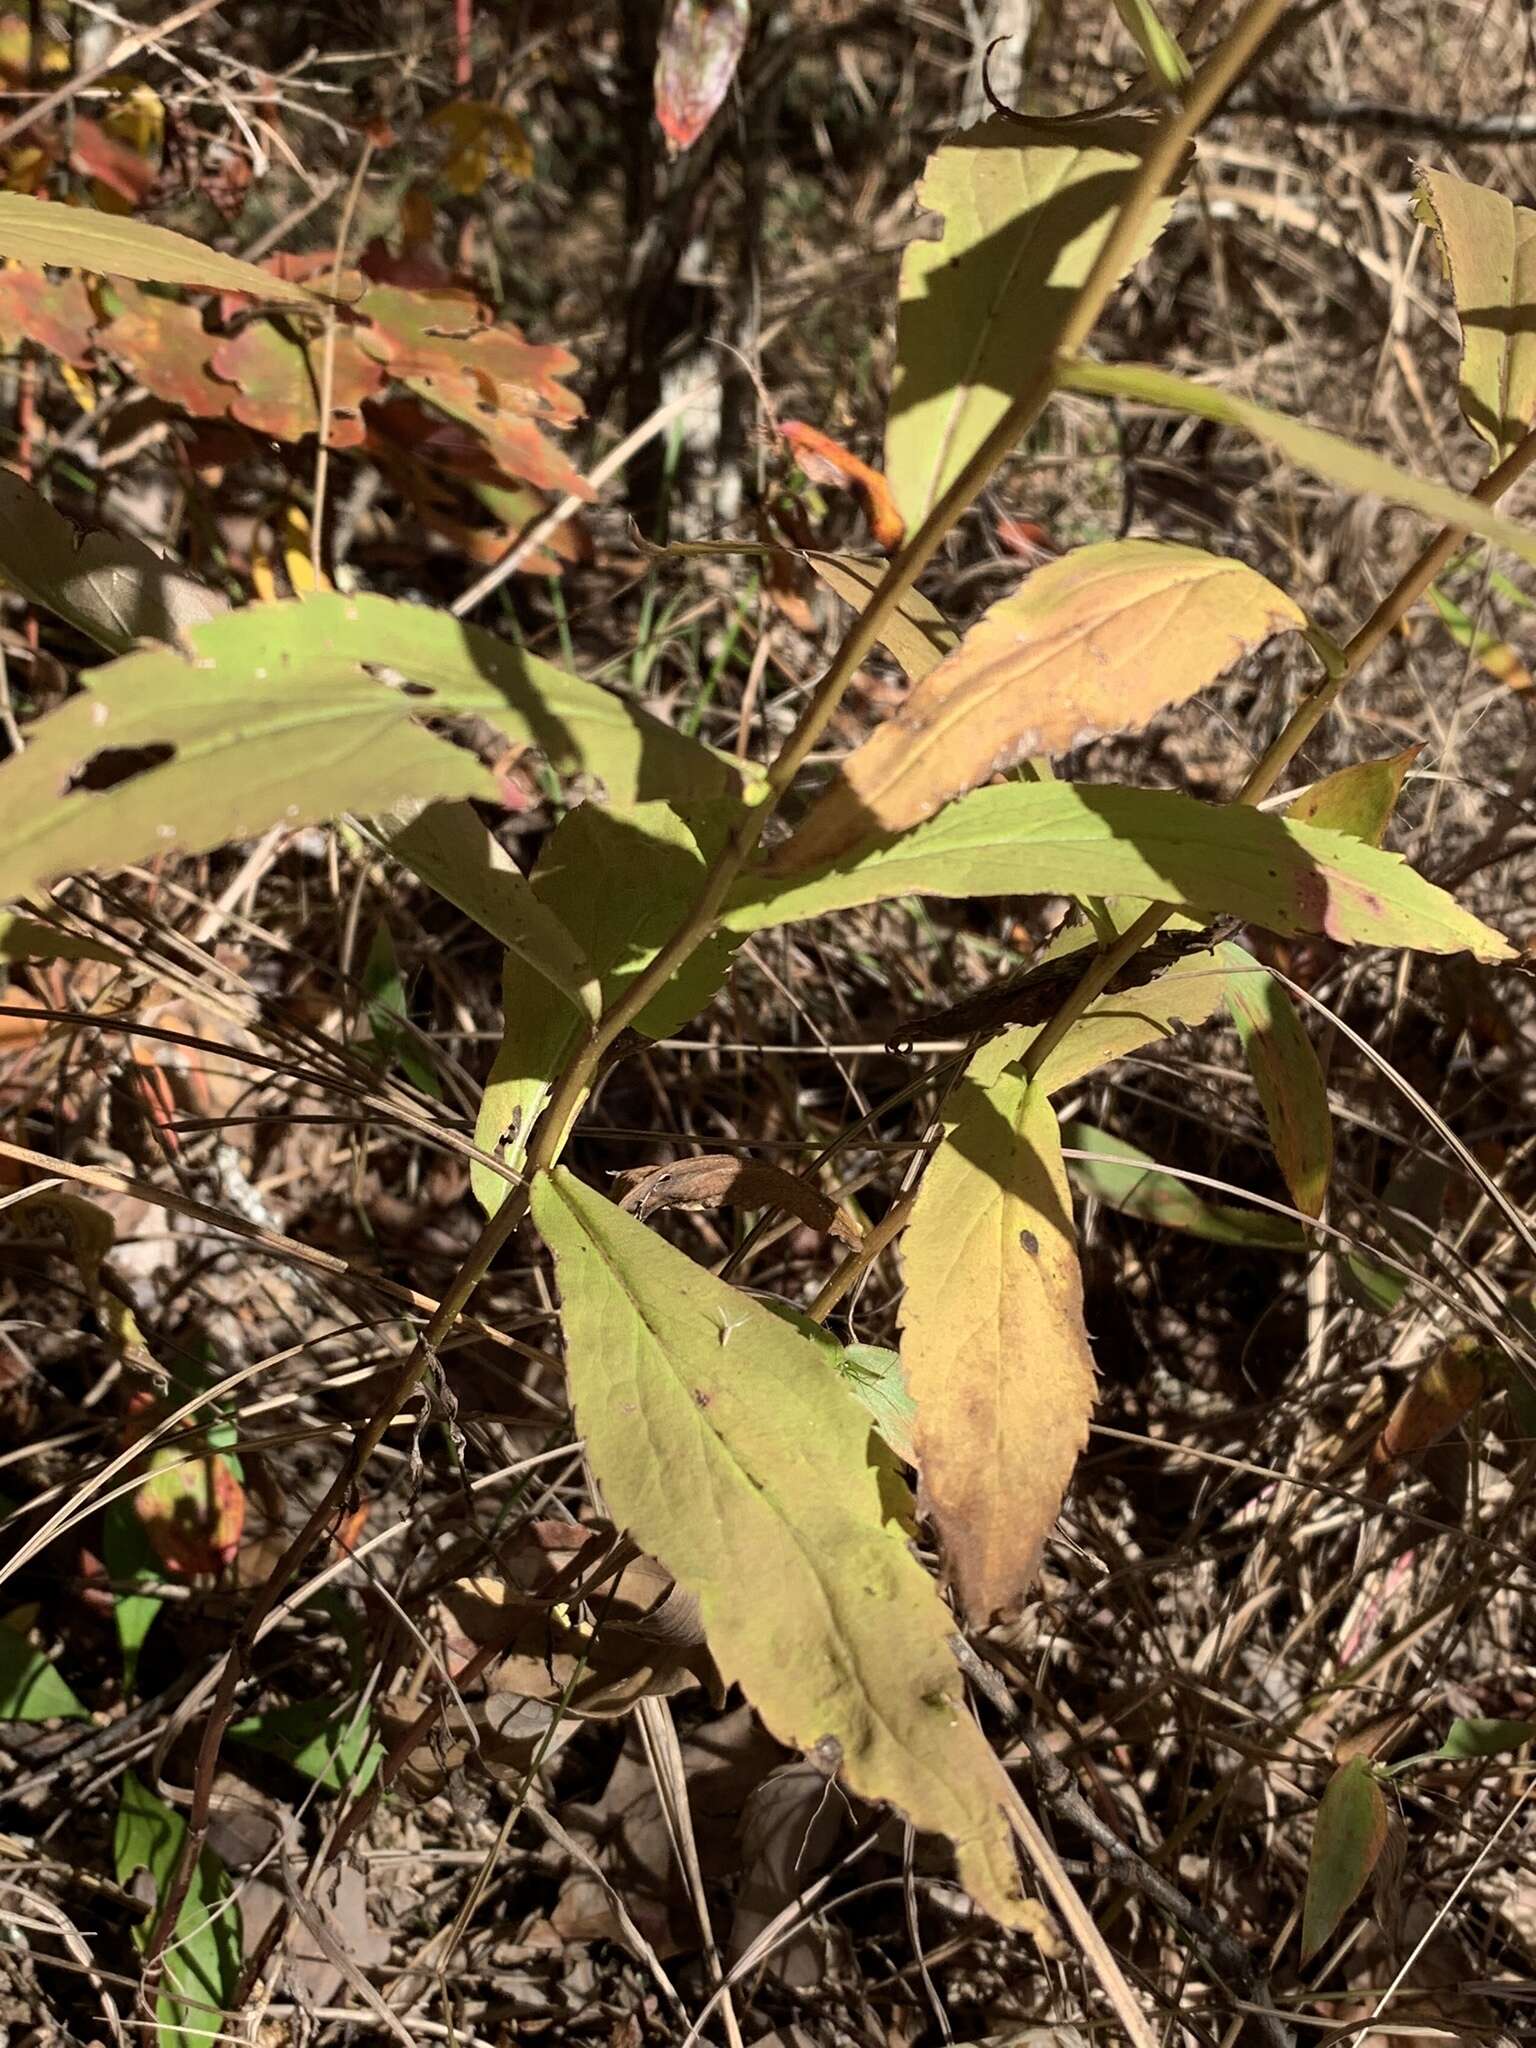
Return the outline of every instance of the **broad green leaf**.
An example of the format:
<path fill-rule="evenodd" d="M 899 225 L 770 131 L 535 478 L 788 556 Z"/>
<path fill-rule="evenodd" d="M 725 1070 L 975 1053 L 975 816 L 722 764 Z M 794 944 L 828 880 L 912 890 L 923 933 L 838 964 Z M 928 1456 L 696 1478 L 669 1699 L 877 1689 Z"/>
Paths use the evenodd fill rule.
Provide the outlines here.
<path fill-rule="evenodd" d="M 533 969 L 595 1021 L 601 996 L 582 950 L 520 872 L 469 802 L 443 802 L 422 806 L 405 822 L 386 821 L 390 851 L 417 875 L 507 947 L 509 953 Z"/>
<path fill-rule="evenodd" d="M 441 1087 L 414 1034 L 406 1028 L 409 1012 L 409 1002 L 388 922 L 382 920 L 376 929 L 359 976 L 368 1028 L 368 1041 L 384 1067 L 395 1065 L 422 1094 L 441 1100 Z"/>
<path fill-rule="evenodd" d="M 40 1722 L 56 1719 L 89 1719 L 88 1711 L 54 1665 L 16 1629 L 0 1624 L 0 1723 L 11 1721 Z"/>
<path fill-rule="evenodd" d="M 1162 22 L 1151 0 L 1115 0 L 1116 9 L 1123 23 L 1140 48 L 1149 72 L 1165 91 L 1176 91 L 1191 77 L 1191 65 L 1175 38 Z"/>
<path fill-rule="evenodd" d="M 120 955 L 105 946 L 29 917 L 0 910 L 0 965 L 30 960 L 89 959 L 113 966 L 120 964 Z"/>
<path fill-rule="evenodd" d="M 1082 1286 L 1058 1124 L 1046 1090 L 1007 1069 L 993 1077 L 994 1049 L 986 1047 L 949 1100 L 944 1139 L 928 1165 L 902 1246 L 906 1286 L 901 1354 L 907 1386 L 916 1405 L 915 1439 L 925 1501 L 939 1532 L 946 1562 L 972 1624 L 985 1627 L 997 1614 L 1015 1614 L 1027 1594 L 1086 1436 L 1095 1390 L 1094 1366 L 1082 1315 Z"/>
<path fill-rule="evenodd" d="M 229 608 L 225 599 L 138 541 L 101 531 L 82 532 L 22 478 L 0 470 L 0 576 L 30 603 L 50 611 L 111 652 L 124 653 L 141 639 L 175 642 L 181 631 L 220 615 Z"/>
<path fill-rule="evenodd" d="M 1456 1718 L 1443 1743 L 1433 1755 L 1438 1759 L 1457 1761 L 1495 1756 L 1536 1742 L 1536 1723 L 1528 1721 L 1476 1718 Z"/>
<path fill-rule="evenodd" d="M 1384 1266 L 1366 1254 L 1351 1251 L 1344 1253 L 1338 1264 L 1339 1279 L 1345 1293 L 1354 1304 L 1371 1314 L 1390 1315 L 1400 1306 L 1407 1289 L 1407 1283 L 1403 1275 Z"/>
<path fill-rule="evenodd" d="M 915 590 L 907 592 L 889 612 L 880 630 L 880 641 L 914 684 L 921 682 L 956 646 L 960 636 L 931 601 Z M 887 561 L 867 561 L 857 557 L 810 554 L 805 558 L 820 581 L 857 612 L 863 612 L 890 566 Z"/>
<path fill-rule="evenodd" d="M 816 1346 L 767 1308 L 718 1280 L 564 1170 L 535 1184 L 533 1217 L 556 1258 L 575 1418 L 612 1515 L 698 1599 L 708 1643 L 725 1678 L 739 1683 L 769 1729 L 787 1745 L 835 1754 L 847 1785 L 859 1796 L 896 1805 L 917 1828 L 947 1836 L 955 1845 L 963 1883 L 984 1909 L 1010 1924 L 1035 1924 L 1021 1891 L 1001 1811 L 1001 1768 L 969 1715 L 949 1644 L 954 1622 L 887 1509 L 887 1495 L 867 1416 Z"/>
<path fill-rule="evenodd" d="M 277 1757 L 332 1792 L 361 1792 L 372 1779 L 384 1754 L 384 1746 L 374 1736 L 369 1715 L 357 1713 L 356 1702 L 320 1699 L 271 1708 L 231 1724 L 229 1738 Z"/>
<path fill-rule="evenodd" d="M 238 1982 L 242 1958 L 241 1915 L 225 1868 L 206 1847 L 200 1854 L 166 1954 L 164 1978 L 156 2013 L 158 2048 L 184 2048 L 188 2041 L 214 2040 L 220 2033 L 222 2016 Z M 139 1870 L 149 1871 L 157 1901 L 163 1899 L 179 1860 L 187 1829 L 184 1820 L 129 1771 L 124 1775 L 114 1834 L 114 1861 L 118 1883 L 129 1888 Z M 152 1915 L 134 1926 L 135 1941 L 144 1948 L 153 1919 Z"/>
<path fill-rule="evenodd" d="M 149 282 L 247 293 L 261 299 L 321 309 L 322 302 L 311 290 L 167 229 L 129 218 L 108 216 L 96 210 L 0 191 L 0 256 L 36 268 L 69 268 Z"/>
<path fill-rule="evenodd" d="M 1284 814 L 1291 822 L 1344 833 L 1376 847 L 1381 846 L 1406 778 L 1423 747 L 1419 742 L 1395 756 L 1351 764 L 1320 780 L 1286 806 Z"/>
<path fill-rule="evenodd" d="M 1258 572 L 1198 548 L 1148 540 L 1091 543 L 1039 568 L 1010 596 L 996 603 L 869 738 L 842 762 L 828 790 L 771 864 L 774 873 L 802 872 L 831 860 L 876 832 L 894 832 L 930 817 L 951 799 L 1024 756 L 1059 754 L 1103 733 L 1128 729 L 1200 691 L 1272 634 L 1306 627 L 1301 609 Z"/>
<path fill-rule="evenodd" d="M 1275 1156 L 1297 1209 L 1312 1217 L 1320 1216 L 1328 1189 L 1333 1157 L 1333 1129 L 1325 1079 L 1315 1049 L 1286 990 L 1241 947 L 1234 944 L 1221 949 L 1233 969 L 1225 997 L 1261 1102 Z"/>
<path fill-rule="evenodd" d="M 1081 1152 L 1092 1156 L 1069 1160 L 1072 1177 L 1082 1190 L 1118 1213 L 1185 1232 L 1208 1241 L 1258 1249 L 1301 1251 L 1306 1248 L 1306 1235 L 1299 1225 L 1268 1210 L 1250 1210 L 1208 1199 L 1199 1188 L 1165 1170 L 1141 1149 L 1086 1122 L 1064 1124 L 1061 1135 L 1068 1152 Z"/>
<path fill-rule="evenodd" d="M 706 872 L 736 814 L 734 805 L 716 802 L 691 807 L 654 803 L 624 807 L 584 804 L 566 815 L 546 843 L 530 882 L 536 898 L 572 937 L 596 976 L 601 1007 L 607 1008 L 650 963 L 697 902 Z M 587 1014 L 546 980 L 531 977 L 518 957 L 509 954 L 503 978 L 504 1035 L 481 1102 L 474 1142 L 518 1171 L 532 1124 L 543 1107 L 551 1083 L 587 1028 Z M 634 1028 L 653 1038 L 665 1037 L 705 1004 L 721 985 L 739 940 L 722 932 L 700 945 L 667 988 L 636 1018 Z M 474 1161 L 470 1177 L 477 1200 L 492 1214 L 506 1196 L 507 1181 Z"/>
<path fill-rule="evenodd" d="M 1477 534 L 1507 549 L 1528 562 L 1536 563 L 1536 531 L 1511 521 L 1452 488 L 1412 474 L 1330 432 L 1293 419 L 1224 391 L 1145 365 L 1107 365 L 1076 358 L 1060 365 L 1059 382 L 1063 388 L 1113 399 L 1165 408 L 1249 433 L 1303 468 L 1354 493 L 1369 494 L 1416 509 L 1442 526 Z"/>
<path fill-rule="evenodd" d="M 1241 806 L 1215 807 L 1175 792 L 1051 782 L 994 787 L 969 793 L 932 819 L 898 836 L 881 838 L 809 876 L 746 875 L 733 893 L 725 920 L 735 930 L 748 931 L 895 897 L 1090 894 L 1170 903 L 1203 919 L 1228 913 L 1281 933 L 1323 932 L 1341 942 L 1401 946 L 1425 952 L 1469 951 L 1485 961 L 1512 958 L 1511 944 L 1391 855 L 1342 834 L 1303 826 Z"/>
<path fill-rule="evenodd" d="M 138 1665 L 144 1642 L 165 1604 L 160 1594 L 136 1589 L 160 1582 L 164 1574 L 130 1496 L 120 1496 L 108 1504 L 103 1518 L 103 1563 L 114 1586 L 113 1617 L 122 1656 L 125 1691 L 131 1693 L 136 1685 Z"/>
<path fill-rule="evenodd" d="M 1452 286 L 1463 339 L 1460 385 L 1460 405 L 1469 425 L 1487 442 L 1497 462 L 1512 450 L 1536 416 L 1536 210 L 1515 205 L 1501 193 L 1428 168 L 1420 168 L 1417 212 L 1434 230 Z"/>
<path fill-rule="evenodd" d="M 1323 1796 L 1315 1822 L 1302 1919 L 1302 1962 L 1307 1962 L 1324 1946 L 1367 1882 L 1387 1841 L 1389 1818 L 1385 1795 L 1368 1761 L 1358 1756 L 1342 1766 L 1333 1776 Z"/>
<path fill-rule="evenodd" d="M 623 796 L 638 787 L 724 789 L 735 781 L 730 765 L 620 699 L 440 613 L 383 598 L 326 595 L 294 603 L 255 606 L 215 619 L 183 636 L 184 653 L 167 648 L 137 651 L 90 674 L 86 691 L 31 727 L 26 752 L 0 765 L 0 901 L 64 873 L 110 868 L 174 848 L 199 852 L 279 823 L 312 824 L 346 810 L 376 813 L 408 800 L 498 795 L 495 780 L 471 754 L 433 737 L 419 719 L 467 714 L 482 717 L 513 738 L 539 747 L 557 768 L 598 776 Z"/>
<path fill-rule="evenodd" d="M 1137 173 L 1155 123 L 1127 115 L 1086 123 L 993 118 L 940 148 L 929 161 L 916 193 L 920 205 L 944 217 L 941 237 L 911 241 L 902 262 L 896 363 L 886 441 L 886 475 L 910 530 L 918 525 L 1021 392 L 1049 363 L 1067 314 Z M 1137 246 L 1128 253 L 1127 268 L 1147 252 L 1165 224 L 1174 201 L 1167 195 L 1150 208 Z"/>

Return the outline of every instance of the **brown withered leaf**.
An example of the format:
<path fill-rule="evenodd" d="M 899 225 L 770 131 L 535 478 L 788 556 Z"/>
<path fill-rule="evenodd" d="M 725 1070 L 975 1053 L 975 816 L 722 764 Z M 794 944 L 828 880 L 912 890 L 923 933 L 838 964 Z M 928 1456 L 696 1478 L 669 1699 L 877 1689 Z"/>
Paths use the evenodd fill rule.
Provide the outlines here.
<path fill-rule="evenodd" d="M 1366 1493 L 1373 1499 L 1385 1498 L 1402 1469 L 1405 1460 L 1431 1448 L 1457 1426 L 1496 1381 L 1490 1379 L 1489 1365 L 1497 1366 L 1497 1356 L 1472 1336 L 1461 1336 L 1444 1345 L 1422 1367 L 1396 1403 L 1384 1427 L 1369 1449 Z"/>
<path fill-rule="evenodd" d="M 643 1218 L 669 1208 L 784 1208 L 814 1229 L 856 1247 L 860 1239 L 827 1196 L 806 1181 L 778 1167 L 725 1154 L 699 1156 L 633 1170 L 615 1177 L 623 1191 L 619 1206 Z"/>
<path fill-rule="evenodd" d="M 801 827 L 767 865 L 777 875 L 819 867 L 878 832 L 895 832 L 928 818 L 954 798 L 1025 755 L 1061 753 L 1102 734 L 1131 728 L 1209 685 L 1241 656 L 1280 630 L 1302 630 L 1306 618 L 1291 599 L 1246 565 L 1187 546 L 1144 539 L 1086 545 L 1040 568 L 1010 597 L 993 606 L 940 665 L 915 687 L 900 709 L 848 757 Z"/>

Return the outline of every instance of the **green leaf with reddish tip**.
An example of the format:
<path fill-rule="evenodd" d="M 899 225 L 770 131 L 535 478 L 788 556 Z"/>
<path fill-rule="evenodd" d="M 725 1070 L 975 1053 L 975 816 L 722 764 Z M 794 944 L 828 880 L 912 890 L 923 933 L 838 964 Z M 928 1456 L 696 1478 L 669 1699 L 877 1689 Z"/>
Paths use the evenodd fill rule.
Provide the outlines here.
<path fill-rule="evenodd" d="M 1331 1936 L 1371 1876 L 1388 1838 L 1389 1814 L 1385 1794 L 1368 1760 L 1356 1757 L 1334 1774 L 1322 1798 L 1315 1823 L 1302 1919 L 1302 1962 L 1308 1962 Z"/>

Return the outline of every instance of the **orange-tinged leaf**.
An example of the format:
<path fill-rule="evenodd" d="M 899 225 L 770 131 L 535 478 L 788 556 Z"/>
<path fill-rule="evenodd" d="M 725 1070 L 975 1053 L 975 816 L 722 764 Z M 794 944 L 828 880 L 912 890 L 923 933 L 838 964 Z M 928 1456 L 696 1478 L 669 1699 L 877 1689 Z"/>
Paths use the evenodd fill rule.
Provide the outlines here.
<path fill-rule="evenodd" d="M 834 858 L 875 831 L 895 832 L 931 816 L 948 801 L 1024 755 L 1060 753 L 1102 733 L 1132 726 L 1199 691 L 1272 633 L 1304 627 L 1301 609 L 1256 571 L 1193 547 L 1136 539 L 1087 545 L 1039 569 L 1010 597 L 993 606 L 885 723 L 841 765 L 835 780 L 772 866 L 775 873 L 796 873 Z"/>
<path fill-rule="evenodd" d="M 1302 1961 L 1309 1961 L 1331 1936 L 1368 1881 L 1388 1839 L 1389 1815 L 1385 1794 L 1368 1761 L 1357 1757 L 1336 1771 L 1322 1798 L 1315 1823 L 1302 1920 Z"/>
<path fill-rule="evenodd" d="M 1327 1194 L 1333 1158 L 1333 1130 L 1326 1083 L 1315 1049 L 1286 990 L 1240 946 L 1234 943 L 1221 948 L 1224 963 L 1233 969 L 1225 993 L 1263 1109 L 1275 1156 L 1297 1208 L 1310 1217 L 1319 1217 Z"/>
<path fill-rule="evenodd" d="M 1505 640 L 1481 627 L 1458 605 L 1436 586 L 1432 585 L 1426 594 L 1456 644 L 1469 651 L 1486 673 L 1517 691 L 1530 690 L 1533 681 L 1530 671 L 1516 650 Z"/>
<path fill-rule="evenodd" d="M 573 1401 L 593 1467 L 615 1519 L 698 1600 L 706 1639 L 725 1679 L 736 1682 L 780 1741 L 829 1754 L 856 1795 L 894 1804 L 918 1827 L 954 1842 L 962 1881 L 983 1909 L 1009 1924 L 1049 1932 L 1022 1896 L 1002 1810 L 1004 1774 L 969 1713 L 949 1642 L 954 1622 L 906 1540 L 911 1496 L 873 1442 L 870 1419 L 822 1348 L 768 1308 L 709 1273 L 563 1169 L 534 1182 L 533 1219 L 555 1255 Z"/>
<path fill-rule="evenodd" d="M 691 147 L 706 128 L 726 96 L 744 48 L 750 24 L 750 0 L 674 0 L 659 39 L 654 84 L 656 114 L 671 153 L 677 155 Z"/>
<path fill-rule="evenodd" d="M 231 395 L 229 387 L 214 376 L 210 360 L 218 339 L 206 330 L 199 310 L 178 300 L 143 291 L 130 284 L 115 283 L 112 292 L 121 309 L 98 333 L 98 344 L 122 363 L 146 389 L 196 417 L 217 418 L 226 416 Z"/>
<path fill-rule="evenodd" d="M 10 263 L 0 268 L 0 344 L 9 350 L 28 340 L 75 369 L 88 367 L 92 359 L 92 339 L 98 316 L 81 277 L 71 273 L 55 281 L 39 270 Z"/>
<path fill-rule="evenodd" d="M 949 1103 L 945 1138 L 928 1167 L 902 1246 L 906 1282 L 901 1359 L 908 1391 L 916 1405 L 915 1442 L 925 1507 L 937 1525 L 947 1565 L 970 1621 L 984 1627 L 995 1614 L 1014 1614 L 1027 1594 L 1087 1433 L 1095 1389 L 1094 1367 L 1082 1318 L 1082 1289 L 1059 1127 L 1047 1093 L 1010 1068 L 1005 1040 L 979 1052 Z"/>
<path fill-rule="evenodd" d="M 1503 194 L 1428 168 L 1420 168 L 1417 211 L 1435 233 L 1452 286 L 1463 337 L 1459 398 L 1465 418 L 1500 459 L 1514 447 L 1536 414 L 1536 210 L 1515 205 Z"/>
<path fill-rule="evenodd" d="M 231 416 L 257 432 L 290 442 L 319 431 L 319 399 L 323 381 L 323 344 L 317 340 L 306 347 L 290 339 L 269 321 L 251 321 L 233 338 L 218 341 L 208 358 L 214 375 L 232 387 L 227 400 Z M 341 329 L 334 338 L 328 445 L 338 448 L 358 446 L 365 435 L 360 416 L 361 403 L 383 387 L 383 368 L 361 350 L 351 329 Z"/>
<path fill-rule="evenodd" d="M 71 127 L 70 167 L 93 181 L 93 201 L 103 211 L 124 213 L 144 203 L 155 181 L 156 167 L 139 150 L 97 121 L 76 111 Z"/>
<path fill-rule="evenodd" d="M 1373 846 L 1380 847 L 1406 779 L 1423 746 L 1417 742 L 1394 757 L 1350 764 L 1317 782 L 1286 806 L 1284 816 L 1297 823 L 1342 832 Z"/>
<path fill-rule="evenodd" d="M 1374 1499 L 1388 1494 L 1403 1460 L 1430 1448 L 1459 1424 L 1494 1383 L 1489 1373 L 1497 1368 L 1498 1355 L 1469 1335 L 1447 1342 L 1423 1365 L 1400 1397 L 1370 1451 L 1368 1463 L 1368 1490 Z"/>
<path fill-rule="evenodd" d="M 133 1495 L 136 1512 L 153 1549 L 168 1570 L 188 1576 L 211 1573 L 230 1563 L 238 1551 L 245 1515 L 245 1494 L 229 1460 L 221 1451 L 164 1449 L 151 1456 L 149 1473 Z"/>
<path fill-rule="evenodd" d="M 884 475 L 820 430 L 796 419 L 781 422 L 781 433 L 804 473 L 814 483 L 842 486 L 853 491 L 862 504 L 875 542 L 889 553 L 901 546 L 906 526 Z"/>

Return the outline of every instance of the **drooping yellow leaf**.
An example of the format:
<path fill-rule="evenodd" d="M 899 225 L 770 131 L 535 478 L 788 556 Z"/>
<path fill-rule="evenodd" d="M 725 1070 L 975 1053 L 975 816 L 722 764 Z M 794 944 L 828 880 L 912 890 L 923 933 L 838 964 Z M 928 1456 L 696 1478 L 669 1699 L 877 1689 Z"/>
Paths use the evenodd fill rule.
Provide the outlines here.
<path fill-rule="evenodd" d="M 1060 365 L 1057 378 L 1062 388 L 1185 413 L 1252 434 L 1304 469 L 1348 489 L 1413 508 L 1443 526 L 1476 534 L 1536 565 L 1536 531 L 1498 513 L 1453 488 L 1405 470 L 1335 434 L 1221 390 L 1144 364 L 1103 364 L 1078 358 Z"/>
<path fill-rule="evenodd" d="M 1320 1216 L 1328 1189 L 1333 1157 L 1333 1129 L 1325 1079 L 1316 1052 L 1287 991 L 1241 947 L 1232 943 L 1221 950 L 1233 970 L 1225 994 L 1264 1112 L 1274 1153 L 1296 1207 L 1311 1217 Z"/>
<path fill-rule="evenodd" d="M 455 191 L 469 197 L 479 191 L 493 172 L 504 170 L 519 180 L 533 176 L 534 156 L 523 125 L 507 110 L 491 102 L 460 100 L 439 107 L 429 118 L 429 124 L 442 130 L 449 140 L 449 153 L 441 168 L 442 179 Z"/>
<path fill-rule="evenodd" d="M 1087 1433 L 1096 1380 L 1082 1315 L 1082 1288 L 1058 1125 L 1047 1092 L 1005 1065 L 1007 1048 L 1001 1040 L 979 1052 L 951 1099 L 944 1139 L 928 1166 L 902 1247 L 906 1282 L 901 1356 L 907 1387 L 916 1405 L 915 1440 L 923 1494 L 967 1615 L 978 1626 L 1017 1610 L 1028 1591 Z"/>
<path fill-rule="evenodd" d="M 987 1911 L 1009 1924 L 1038 1927 L 1042 1916 L 1023 1899 L 1001 1807 L 1002 1769 L 970 1716 L 948 1641 L 954 1623 L 909 1547 L 899 1519 L 905 1489 L 872 1445 L 870 1419 L 818 1346 L 761 1304 L 717 1279 L 563 1169 L 535 1183 L 533 1217 L 556 1259 L 572 1397 L 593 1467 L 615 1519 L 699 1601 L 708 1644 L 725 1678 L 738 1681 L 770 1730 L 789 1746 L 831 1754 L 856 1795 L 896 1805 L 917 1828 L 950 1838 L 966 1888 Z"/>
<path fill-rule="evenodd" d="M 1273 633 L 1305 628 L 1305 615 L 1292 600 L 1248 566 L 1190 547 L 1145 539 L 1087 545 L 1035 571 L 1013 595 L 994 605 L 884 723 L 842 763 L 832 784 L 772 865 L 775 873 L 796 873 L 830 860 L 874 831 L 896 831 L 930 816 L 946 802 L 1023 756 L 1060 753 L 1106 732 L 1124 730 L 1195 694 Z"/>
<path fill-rule="evenodd" d="M 316 307 L 316 295 L 302 285 L 215 250 L 178 233 L 137 220 L 112 218 L 86 210 L 13 193 L 0 192 L 0 255 L 36 268 L 61 267 L 138 280 L 247 293 L 261 299 Z"/>
<path fill-rule="evenodd" d="M 942 237 L 912 241 L 902 261 L 896 367 L 886 441 L 886 474 L 910 531 L 918 525 L 1027 383 L 1049 361 L 1077 289 L 1086 279 L 1156 124 L 1128 115 L 1085 124 L 996 118 L 966 132 L 932 156 L 916 192 L 920 204 L 944 217 Z M 1144 255 L 1169 217 L 1171 196 L 1151 207 L 1130 263 Z"/>
<path fill-rule="evenodd" d="M 1463 338 L 1459 401 L 1469 424 L 1488 444 L 1496 461 L 1508 454 L 1536 417 L 1536 210 L 1517 206 L 1502 194 L 1433 169 L 1420 168 L 1418 213 L 1434 230 L 1452 286 Z"/>
<path fill-rule="evenodd" d="M 900 665 L 913 685 L 922 681 L 957 645 L 959 636 L 932 601 L 911 590 L 890 611 L 880 629 L 880 642 Z M 853 556 L 811 555 L 806 558 L 819 580 L 856 611 L 863 612 L 883 578 L 889 564 L 864 560 Z"/>

